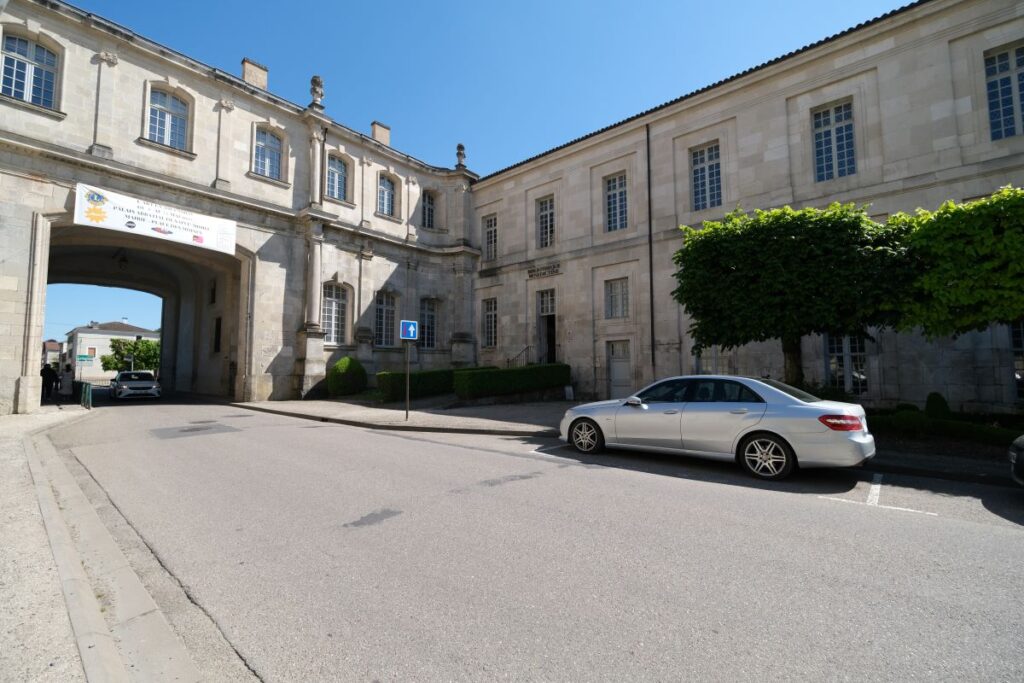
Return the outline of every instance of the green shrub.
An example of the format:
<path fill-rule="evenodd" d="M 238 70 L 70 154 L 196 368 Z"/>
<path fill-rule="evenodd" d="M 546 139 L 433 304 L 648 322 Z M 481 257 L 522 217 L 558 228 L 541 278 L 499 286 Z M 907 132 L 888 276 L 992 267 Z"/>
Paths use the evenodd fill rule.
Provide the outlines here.
<path fill-rule="evenodd" d="M 899 411 L 888 419 L 894 432 L 902 436 L 919 437 L 929 434 L 929 418 L 925 414 L 918 410 Z"/>
<path fill-rule="evenodd" d="M 1011 442 L 1021 434 L 1018 430 L 991 426 L 982 424 L 952 420 L 940 420 L 934 419 L 929 422 L 929 431 L 936 436 L 959 439 L 984 444 L 1008 447 Z"/>
<path fill-rule="evenodd" d="M 912 411 L 919 411 L 920 409 L 916 404 L 904 403 L 898 403 L 895 407 L 895 412 Z"/>
<path fill-rule="evenodd" d="M 455 371 L 451 369 L 412 372 L 409 376 L 410 397 L 415 398 L 449 393 L 453 392 L 453 378 Z M 395 372 L 378 372 L 377 377 L 377 385 L 384 402 L 404 399 L 406 377 L 405 373 Z"/>
<path fill-rule="evenodd" d="M 935 419 L 949 419 L 951 416 L 951 410 L 945 398 L 939 392 L 931 392 L 926 399 L 925 414 L 929 417 Z"/>
<path fill-rule="evenodd" d="M 454 389 L 459 398 L 466 399 L 528 392 L 568 385 L 571 380 L 570 366 L 563 364 L 548 364 L 502 369 L 476 369 L 456 372 L 454 376 Z"/>
<path fill-rule="evenodd" d="M 364 390 L 367 385 L 367 377 L 365 369 L 357 359 L 347 356 L 340 359 L 329 368 L 327 377 L 328 393 L 331 397 L 355 394 Z"/>

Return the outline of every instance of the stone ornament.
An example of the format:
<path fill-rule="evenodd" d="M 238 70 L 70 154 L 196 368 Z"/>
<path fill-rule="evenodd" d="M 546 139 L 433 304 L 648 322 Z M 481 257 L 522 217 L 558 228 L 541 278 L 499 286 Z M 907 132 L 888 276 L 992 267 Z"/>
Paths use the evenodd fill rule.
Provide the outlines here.
<path fill-rule="evenodd" d="M 104 51 L 96 54 L 94 59 L 98 63 L 103 63 L 109 66 L 114 66 L 118 64 L 119 58 L 114 52 Z"/>
<path fill-rule="evenodd" d="M 465 147 L 462 143 L 458 143 L 456 148 L 457 168 L 465 168 Z"/>
<path fill-rule="evenodd" d="M 313 99 L 311 103 L 315 106 L 322 106 L 322 100 L 324 96 L 323 80 L 318 74 L 311 77 L 310 86 L 310 93 Z"/>

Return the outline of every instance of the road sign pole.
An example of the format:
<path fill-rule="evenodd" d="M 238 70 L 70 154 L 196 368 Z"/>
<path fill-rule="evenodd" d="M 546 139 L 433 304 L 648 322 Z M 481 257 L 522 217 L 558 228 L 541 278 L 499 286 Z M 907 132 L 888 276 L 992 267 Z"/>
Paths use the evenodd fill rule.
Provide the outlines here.
<path fill-rule="evenodd" d="M 409 418 L 410 402 L 410 342 L 405 341 L 405 396 L 406 402 L 405 419 L 407 422 Z"/>

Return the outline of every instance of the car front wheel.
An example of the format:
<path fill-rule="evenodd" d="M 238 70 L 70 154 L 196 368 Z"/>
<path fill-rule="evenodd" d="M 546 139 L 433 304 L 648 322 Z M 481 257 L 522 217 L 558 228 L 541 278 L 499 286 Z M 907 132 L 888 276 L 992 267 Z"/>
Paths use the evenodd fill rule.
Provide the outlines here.
<path fill-rule="evenodd" d="M 740 463 L 749 474 L 757 478 L 767 480 L 778 480 L 784 478 L 790 474 L 794 468 L 796 463 L 795 455 L 789 445 L 779 437 L 769 434 L 755 434 L 745 439 L 739 449 Z"/>
<path fill-rule="evenodd" d="M 592 420 L 586 419 L 580 419 L 573 423 L 569 430 L 569 440 L 574 449 L 582 453 L 593 453 L 598 452 L 604 448 L 604 439 L 600 429 Z"/>

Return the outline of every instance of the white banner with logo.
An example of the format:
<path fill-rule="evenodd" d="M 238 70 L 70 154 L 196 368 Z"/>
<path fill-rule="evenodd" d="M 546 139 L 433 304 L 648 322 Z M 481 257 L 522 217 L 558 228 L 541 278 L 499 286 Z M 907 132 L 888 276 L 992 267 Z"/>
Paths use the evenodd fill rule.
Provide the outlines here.
<path fill-rule="evenodd" d="M 235 255 L 236 223 L 230 220 L 213 217 L 124 195 L 90 185 L 79 183 L 76 188 L 74 220 L 77 225 L 98 227 L 165 240 Z"/>

